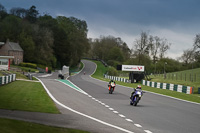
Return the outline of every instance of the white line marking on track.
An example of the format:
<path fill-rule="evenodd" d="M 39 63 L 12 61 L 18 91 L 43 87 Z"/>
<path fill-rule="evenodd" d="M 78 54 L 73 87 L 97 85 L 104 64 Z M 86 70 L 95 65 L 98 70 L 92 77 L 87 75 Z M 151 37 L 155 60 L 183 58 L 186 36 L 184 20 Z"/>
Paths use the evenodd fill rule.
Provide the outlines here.
<path fill-rule="evenodd" d="M 109 110 L 115 110 L 113 108 L 109 108 Z"/>
<path fill-rule="evenodd" d="M 129 122 L 134 122 L 130 119 L 125 119 Z"/>
<path fill-rule="evenodd" d="M 147 133 L 152 133 L 152 132 L 148 130 L 143 130 Z"/>
<path fill-rule="evenodd" d="M 125 116 L 121 114 L 119 114 L 119 116 L 125 118 Z"/>
<path fill-rule="evenodd" d="M 105 81 L 101 81 L 103 80 L 96 79 L 90 76 L 93 74 L 89 75 L 90 77 L 90 78 L 103 82 L 107 82 Z M 143 127 L 139 124 L 133 124 L 137 127 L 140 128 Z M 109 106 L 105 104 L 100 101 L 98 102 L 101 103 L 103 105 L 105 105 L 105 107 L 109 107 Z M 148 130 L 143 130 L 147 133 L 152 133 L 152 132 Z M 131 122 L 132 122 L 134 121 L 130 119 L 126 119 L 126 121 Z M 119 116 L 125 118 L 125 116 L 121 114 L 119 114 Z M 124 86 L 122 86 L 130 89 L 134 89 L 129 87 Z M 95 73 L 97 66 L 95 63 L 96 66 L 95 71 L 92 73 Z M 115 113 L 119 113 L 117 111 L 113 111 Z M 159 95 L 161 94 L 153 93 Z M 85 65 L 84 62 L 83 64 Z M 121 86 L 123 85 L 118 85 Z M 176 99 L 179 100 L 181 99 Z M 111 109 L 112 109 L 112 108 L 108 108 Z M 165 96 L 164 94 L 163 96 Z M 148 91 L 147 90 L 147 92 L 148 92 Z M 150 93 L 151 93 L 151 92 L 150 91 Z M 114 110 L 115 109 L 113 109 L 113 110 Z"/>
<path fill-rule="evenodd" d="M 139 128 L 143 127 L 139 124 L 134 124 L 136 127 L 141 127 Z"/>
<path fill-rule="evenodd" d="M 113 111 L 114 113 L 118 113 L 118 111 Z"/>
<path fill-rule="evenodd" d="M 109 126 L 122 131 L 124 132 L 131 133 L 135 133 L 133 132 L 128 130 L 120 127 L 118 126 L 113 125 L 98 119 L 82 113 L 75 110 L 63 104 L 58 101 L 57 102 L 57 98 L 56 100 L 55 98 L 46 87 L 43 82 L 39 79 L 37 78 L 41 83 L 45 89 L 47 93 L 51 98 L 51 99 L 59 105 L 65 108 L 66 109 L 67 109 L 75 113 L 88 118 L 95 121 L 105 125 L 108 126 Z"/>
<path fill-rule="evenodd" d="M 105 103 L 100 103 L 103 105 L 105 105 Z"/>

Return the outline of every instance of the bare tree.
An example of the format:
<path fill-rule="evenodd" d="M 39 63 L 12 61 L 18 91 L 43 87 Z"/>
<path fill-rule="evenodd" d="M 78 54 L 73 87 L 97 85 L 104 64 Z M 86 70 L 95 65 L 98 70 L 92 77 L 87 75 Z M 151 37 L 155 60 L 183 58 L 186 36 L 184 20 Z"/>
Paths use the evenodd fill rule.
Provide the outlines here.
<path fill-rule="evenodd" d="M 0 12 L 3 12 L 1 11 L 6 12 L 6 10 L 4 6 L 0 3 Z"/>
<path fill-rule="evenodd" d="M 5 8 L 3 5 L 2 6 L 0 2 L 0 20 L 6 17 L 7 13 L 6 9 Z"/>
<path fill-rule="evenodd" d="M 194 41 L 194 49 L 196 49 L 195 54 L 195 60 L 199 62 L 200 62 L 200 50 L 198 50 L 200 47 L 200 34 L 197 34 Z"/>
<path fill-rule="evenodd" d="M 169 43 L 168 43 L 167 39 L 162 39 L 157 36 L 154 36 L 156 37 L 150 35 L 150 37 L 146 32 L 142 32 L 140 38 L 135 40 L 134 47 L 136 49 L 133 49 L 133 54 L 134 52 L 133 56 L 136 57 L 140 58 L 139 59 L 139 63 L 140 63 L 140 59 L 141 61 L 143 55 L 146 56 L 152 57 L 153 59 L 153 63 L 155 63 L 158 59 L 158 54 L 160 58 L 160 59 L 164 57 L 165 53 L 170 49 L 171 44 Z"/>
<path fill-rule="evenodd" d="M 161 40 L 158 36 L 152 37 L 154 36 L 150 36 L 149 41 L 149 45 L 152 57 L 153 57 L 153 63 L 155 63 L 158 58 L 157 55 L 159 51 L 159 49 L 161 46 Z"/>
<path fill-rule="evenodd" d="M 195 49 L 194 48 L 192 49 L 188 49 L 183 51 L 183 55 L 180 57 L 180 61 L 181 59 L 184 63 L 184 64 L 188 65 L 190 63 L 194 61 L 195 57 Z"/>
<path fill-rule="evenodd" d="M 135 40 L 134 46 L 135 50 L 134 48 L 134 56 L 137 57 L 138 57 L 138 62 L 140 65 L 142 59 L 144 56 L 149 54 L 150 45 L 149 44 L 149 37 L 147 32 L 142 32 L 140 38 Z"/>
<path fill-rule="evenodd" d="M 168 43 L 167 39 L 162 39 L 160 46 L 160 59 L 164 58 L 165 53 L 166 55 L 167 50 L 169 50 L 171 45 L 171 43 Z"/>
<path fill-rule="evenodd" d="M 194 47 L 200 48 L 200 34 L 197 34 L 195 38 Z"/>
<path fill-rule="evenodd" d="M 10 14 L 23 18 L 26 17 L 27 11 L 26 9 L 22 8 L 13 8 L 10 10 Z"/>
<path fill-rule="evenodd" d="M 135 44 L 134 43 L 135 50 L 140 52 L 140 54 L 148 54 L 149 52 L 149 40 L 148 33 L 144 32 L 142 32 L 140 38 L 141 39 L 136 39 Z"/>

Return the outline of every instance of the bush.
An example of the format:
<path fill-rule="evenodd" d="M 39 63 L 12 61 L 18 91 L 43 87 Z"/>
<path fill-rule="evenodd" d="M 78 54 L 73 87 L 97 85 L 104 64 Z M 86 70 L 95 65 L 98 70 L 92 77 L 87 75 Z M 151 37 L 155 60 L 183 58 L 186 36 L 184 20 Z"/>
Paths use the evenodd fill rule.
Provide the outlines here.
<path fill-rule="evenodd" d="M 118 76 L 118 71 L 113 67 L 109 67 L 108 71 L 108 75 L 114 76 Z"/>
<path fill-rule="evenodd" d="M 108 62 L 107 62 L 109 66 L 114 66 L 112 67 L 117 68 L 117 65 L 120 65 L 120 62 L 113 60 L 108 60 Z"/>
<path fill-rule="evenodd" d="M 46 69 L 46 67 L 48 67 L 48 70 L 51 70 L 52 72 L 52 67 L 48 66 L 46 66 L 39 64 L 36 66 L 43 69 Z"/>
<path fill-rule="evenodd" d="M 32 63 L 25 63 L 23 62 L 19 64 L 19 66 L 26 67 L 28 67 L 36 69 L 37 67 L 37 65 Z"/>

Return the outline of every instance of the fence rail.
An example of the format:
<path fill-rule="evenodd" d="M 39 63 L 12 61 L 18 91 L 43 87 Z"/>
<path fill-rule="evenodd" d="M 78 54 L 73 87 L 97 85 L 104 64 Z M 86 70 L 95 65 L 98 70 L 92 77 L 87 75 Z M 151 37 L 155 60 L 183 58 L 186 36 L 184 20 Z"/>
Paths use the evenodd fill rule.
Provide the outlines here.
<path fill-rule="evenodd" d="M 169 80 L 183 81 L 198 82 L 200 81 L 200 74 L 198 73 L 166 73 L 166 76 L 163 75 L 165 74 L 152 74 L 156 77 L 162 77 Z"/>

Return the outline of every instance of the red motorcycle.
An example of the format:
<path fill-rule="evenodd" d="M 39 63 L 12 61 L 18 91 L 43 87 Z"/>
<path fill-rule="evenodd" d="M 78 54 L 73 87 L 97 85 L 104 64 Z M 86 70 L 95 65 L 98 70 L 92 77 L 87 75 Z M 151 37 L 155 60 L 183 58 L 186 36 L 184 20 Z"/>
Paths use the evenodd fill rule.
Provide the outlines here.
<path fill-rule="evenodd" d="M 109 94 L 112 94 L 115 88 L 115 83 L 113 82 L 112 81 L 109 85 Z"/>

